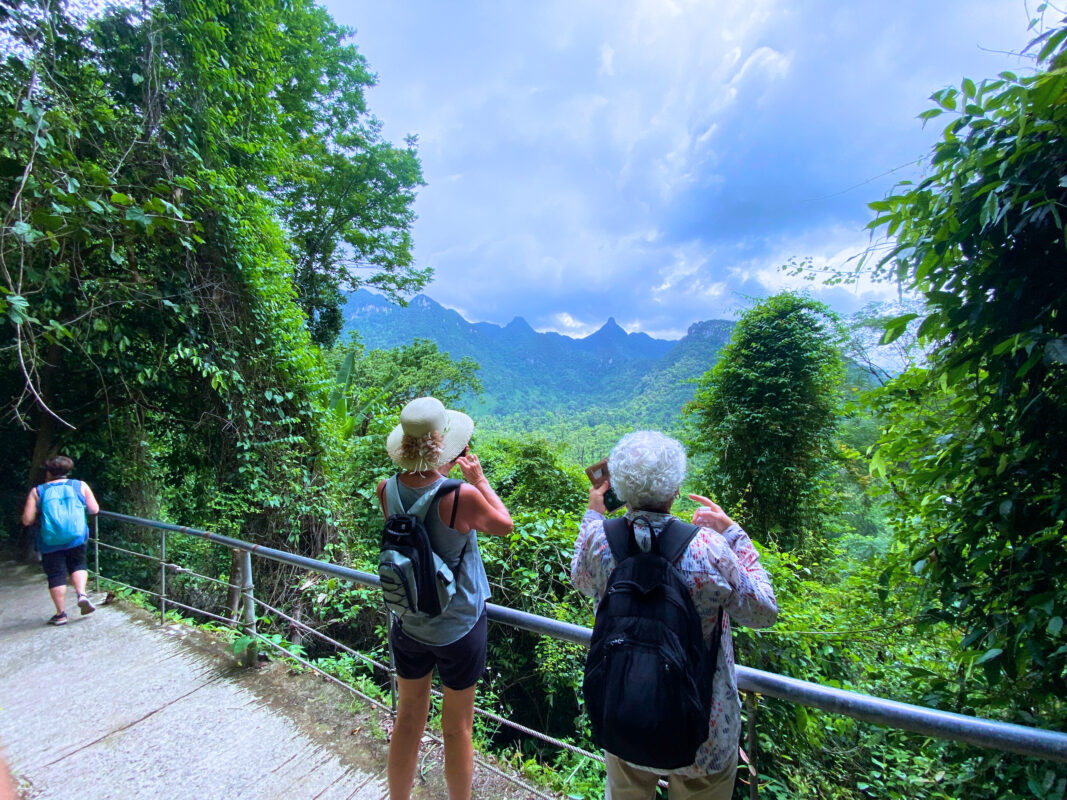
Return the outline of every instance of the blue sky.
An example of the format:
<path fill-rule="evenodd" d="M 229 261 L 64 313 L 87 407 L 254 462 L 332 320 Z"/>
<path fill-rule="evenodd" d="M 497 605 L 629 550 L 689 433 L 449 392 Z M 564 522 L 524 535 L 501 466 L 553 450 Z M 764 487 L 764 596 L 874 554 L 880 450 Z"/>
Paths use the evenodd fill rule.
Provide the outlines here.
<path fill-rule="evenodd" d="M 415 133 L 427 183 L 416 202 L 415 257 L 436 272 L 425 293 L 473 321 L 505 322 L 522 315 L 535 327 L 581 337 L 612 316 L 626 329 L 677 339 L 694 320 L 734 317 L 751 299 L 801 285 L 846 315 L 870 301 L 895 297 L 895 287 L 865 283 L 856 289 L 828 288 L 790 278 L 777 268 L 791 258 L 812 258 L 817 265 L 843 266 L 867 246 L 868 202 L 882 197 L 897 180 L 921 176 L 920 160 L 942 131 L 940 119 L 924 130 L 915 116 L 928 107 L 931 92 L 966 78 L 992 77 L 1004 69 L 1027 72 L 1032 62 L 1014 56 L 1029 40 L 1027 9 L 1021 0 L 701 0 L 581 0 L 577 2 L 430 2 L 335 0 L 324 3 L 339 22 L 357 29 L 355 42 L 380 79 L 367 101 L 393 142 Z"/>

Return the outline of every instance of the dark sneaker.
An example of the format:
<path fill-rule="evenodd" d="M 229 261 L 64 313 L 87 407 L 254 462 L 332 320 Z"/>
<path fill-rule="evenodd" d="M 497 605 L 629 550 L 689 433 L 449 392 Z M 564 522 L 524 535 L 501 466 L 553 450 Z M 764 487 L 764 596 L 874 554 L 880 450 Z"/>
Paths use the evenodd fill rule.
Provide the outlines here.
<path fill-rule="evenodd" d="M 47 624 L 57 626 L 67 624 L 68 620 L 66 612 L 63 612 L 56 614 L 49 619 Z"/>
<path fill-rule="evenodd" d="M 77 603 L 82 615 L 86 615 L 91 613 L 96 610 L 96 608 L 87 595 L 83 594 L 78 596 L 78 603 Z"/>

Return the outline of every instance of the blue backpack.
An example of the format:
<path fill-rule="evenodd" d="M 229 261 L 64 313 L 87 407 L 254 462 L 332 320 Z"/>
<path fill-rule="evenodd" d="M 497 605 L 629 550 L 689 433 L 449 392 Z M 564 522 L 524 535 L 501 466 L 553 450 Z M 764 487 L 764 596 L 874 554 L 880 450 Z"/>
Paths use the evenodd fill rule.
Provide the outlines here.
<path fill-rule="evenodd" d="M 38 519 L 40 523 L 38 538 L 39 548 L 42 552 L 73 548 L 81 544 L 88 538 L 88 528 L 85 515 L 85 502 L 81 489 L 81 481 L 66 479 L 65 481 L 42 484 L 37 487 L 38 503 Z"/>

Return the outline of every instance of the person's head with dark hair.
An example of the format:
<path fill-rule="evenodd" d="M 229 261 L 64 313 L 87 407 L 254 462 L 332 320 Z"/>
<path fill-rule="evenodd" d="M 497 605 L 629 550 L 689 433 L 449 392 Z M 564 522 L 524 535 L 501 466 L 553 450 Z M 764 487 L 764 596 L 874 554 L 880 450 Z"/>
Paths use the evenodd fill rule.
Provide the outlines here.
<path fill-rule="evenodd" d="M 66 477 L 69 472 L 74 468 L 74 464 L 73 460 L 66 456 L 61 455 L 48 460 L 44 465 L 46 473 L 53 479 Z"/>

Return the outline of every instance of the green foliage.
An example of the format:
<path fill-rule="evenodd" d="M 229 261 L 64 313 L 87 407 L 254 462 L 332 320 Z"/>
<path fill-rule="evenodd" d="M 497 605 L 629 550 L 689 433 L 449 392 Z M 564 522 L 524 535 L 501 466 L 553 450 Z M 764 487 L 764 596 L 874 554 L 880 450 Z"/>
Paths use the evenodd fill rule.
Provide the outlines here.
<path fill-rule="evenodd" d="M 715 367 L 700 380 L 696 397 L 686 410 L 690 417 L 689 446 L 694 453 L 709 457 L 701 478 L 713 497 L 760 538 L 767 537 L 788 549 L 802 551 L 816 546 L 828 505 L 825 489 L 833 456 L 833 440 L 843 371 L 837 319 L 825 305 L 788 292 L 758 302 L 742 317 Z"/>
<path fill-rule="evenodd" d="M 464 395 L 481 393 L 482 385 L 478 377 L 480 365 L 468 356 L 457 360 L 440 351 L 434 342 L 424 339 L 417 339 L 411 344 L 387 350 L 368 350 L 353 362 L 351 380 L 356 386 L 375 387 L 380 390 L 376 401 L 387 407 L 398 410 L 415 397 L 434 396 L 450 407 L 456 406 Z"/>
<path fill-rule="evenodd" d="M 538 413 L 511 414 L 503 416 L 487 416 L 479 420 L 479 429 L 491 438 L 518 438 L 541 439 L 564 460 L 575 467 L 585 467 L 607 457 L 610 451 L 622 436 L 648 424 L 642 417 L 625 408 L 612 408 L 594 407 L 571 413 L 549 410 Z"/>
<path fill-rule="evenodd" d="M 479 446 L 478 451 L 486 474 L 500 497 L 511 510 L 550 511 L 574 513 L 584 508 L 587 498 L 589 483 L 583 471 L 564 464 L 560 457 L 544 439 L 527 439 L 519 440 L 498 438 L 492 440 L 485 446 Z"/>
<path fill-rule="evenodd" d="M 951 619 L 961 630 L 959 662 L 972 678 L 954 701 L 961 708 L 999 709 L 1021 721 L 1061 727 L 1067 715 L 1067 648 L 1062 621 L 1067 614 L 1067 590 L 1058 578 L 1066 569 L 1064 466 L 1067 457 L 1067 325 L 1064 318 L 1067 272 L 1064 268 L 1067 146 L 1062 134 L 1067 126 L 1066 28 L 1058 28 L 1037 41 L 1046 70 L 1028 79 L 1005 73 L 993 80 L 938 91 L 924 120 L 950 113 L 953 117 L 932 153 L 928 178 L 870 206 L 879 214 L 871 224 L 896 240 L 878 267 L 924 297 L 927 308 L 919 323 L 918 337 L 934 344 L 928 363 L 896 378 L 878 397 L 886 425 L 872 468 L 890 481 L 895 501 L 894 524 L 909 547 L 910 564 L 934 589 L 927 620 Z M 886 341 L 908 321 L 902 318 L 887 325 Z"/>
<path fill-rule="evenodd" d="M 410 230 L 415 218 L 413 208 L 416 188 L 423 183 L 413 137 L 400 149 L 381 138 L 381 124 L 367 113 L 363 90 L 374 84 L 374 76 L 354 46 L 345 42 L 354 32 L 336 25 L 324 9 L 311 3 L 294 4 L 278 37 L 279 62 L 288 71 L 279 82 L 280 123 L 292 144 L 285 169 L 274 168 L 267 179 L 290 237 L 294 283 L 314 341 L 330 346 L 342 328 L 343 290 L 370 285 L 396 300 L 424 286 L 432 271 L 414 268 Z"/>
<path fill-rule="evenodd" d="M 0 313 L 11 345 L 0 351 L 0 383 L 9 411 L 3 422 L 6 438 L 19 426 L 34 426 L 32 467 L 60 448 L 77 457 L 80 476 L 97 482 L 105 502 L 295 547 L 305 553 L 319 553 L 344 514 L 336 459 L 323 457 L 337 445 L 322 413 L 329 382 L 307 328 L 324 340 L 332 336 L 309 290 L 294 291 L 293 275 L 320 286 L 366 281 L 399 292 L 427 277 L 411 266 L 408 235 L 413 188 L 422 181 L 411 144 L 398 151 L 384 142 L 362 99 L 371 74 L 343 31 L 315 4 L 197 3 L 169 0 L 134 11 L 119 8 L 77 24 L 59 7 L 14 3 L 0 22 L 14 54 L 1 65 L 0 209 L 6 234 L 0 246 Z"/>

